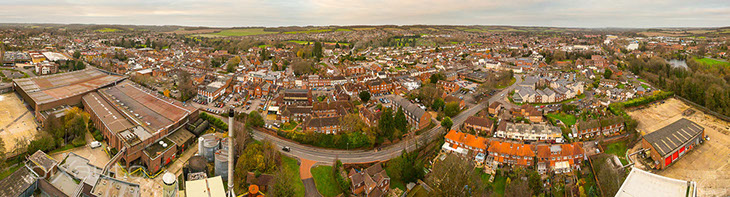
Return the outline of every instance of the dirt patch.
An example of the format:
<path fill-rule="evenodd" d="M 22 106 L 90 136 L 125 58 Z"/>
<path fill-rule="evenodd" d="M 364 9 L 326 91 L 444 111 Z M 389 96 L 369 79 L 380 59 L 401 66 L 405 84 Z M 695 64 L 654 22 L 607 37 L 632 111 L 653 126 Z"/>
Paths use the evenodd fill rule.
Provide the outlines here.
<path fill-rule="evenodd" d="M 5 145 L 5 150 L 8 154 L 8 156 L 14 156 L 20 153 L 20 151 L 13 151 L 18 150 L 20 144 L 26 144 L 33 140 L 39 131 L 37 129 L 38 125 L 35 121 L 32 112 L 28 110 L 19 97 L 13 93 L 8 93 L 4 94 L 0 94 L 0 139 L 4 141 Z"/>
<path fill-rule="evenodd" d="M 730 183 L 730 137 L 729 133 L 730 123 L 707 114 L 674 98 L 665 100 L 665 103 L 654 104 L 644 108 L 635 110 L 628 112 L 633 118 L 638 120 L 638 129 L 645 135 L 669 124 L 681 118 L 686 118 L 700 125 L 705 128 L 705 134 L 709 136 L 710 140 L 690 151 L 676 162 L 663 171 L 652 171 L 660 175 L 683 180 L 693 181 L 697 182 L 699 196 L 726 196 L 730 195 L 730 190 L 727 188 Z M 640 143 L 631 148 L 630 152 L 635 152 L 641 147 Z M 695 111 L 694 113 L 687 113 L 683 114 L 687 109 L 691 109 Z M 638 163 L 635 167 L 645 167 Z"/>

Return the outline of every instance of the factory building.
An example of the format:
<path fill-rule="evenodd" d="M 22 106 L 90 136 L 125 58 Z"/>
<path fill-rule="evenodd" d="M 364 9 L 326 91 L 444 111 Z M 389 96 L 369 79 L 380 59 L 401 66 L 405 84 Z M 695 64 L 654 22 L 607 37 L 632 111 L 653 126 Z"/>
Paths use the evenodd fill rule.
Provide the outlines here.
<path fill-rule="evenodd" d="M 177 150 L 184 148 L 185 143 L 178 143 L 189 141 L 183 138 L 192 138 L 193 134 L 186 134 L 190 132 L 183 128 L 186 124 L 198 118 L 199 110 L 193 107 L 185 105 L 181 102 L 158 95 L 154 91 L 145 89 L 134 83 L 125 81 L 113 86 L 83 96 L 82 101 L 84 108 L 90 115 L 95 127 L 101 131 L 103 136 L 108 139 L 109 145 L 119 151 L 120 158 L 127 167 L 136 161 L 147 166 L 148 171 L 157 172 L 161 167 L 174 160 Z M 174 134 L 177 132 L 188 132 L 182 135 Z"/>
<path fill-rule="evenodd" d="M 644 148 L 651 149 L 649 154 L 655 162 L 656 168 L 663 169 L 675 162 L 690 150 L 702 143 L 704 134 L 704 128 L 696 123 L 684 118 L 677 121 L 644 136 L 642 140 L 642 144 Z"/>
<path fill-rule="evenodd" d="M 13 88 L 20 94 L 23 99 L 35 112 L 36 119 L 41 122 L 46 119 L 42 117 L 41 112 L 65 105 L 66 106 L 77 105 L 81 103 L 81 98 L 88 93 L 107 86 L 117 83 L 127 77 L 115 75 L 93 68 L 89 68 L 83 70 L 59 74 L 19 79 L 13 79 Z"/>

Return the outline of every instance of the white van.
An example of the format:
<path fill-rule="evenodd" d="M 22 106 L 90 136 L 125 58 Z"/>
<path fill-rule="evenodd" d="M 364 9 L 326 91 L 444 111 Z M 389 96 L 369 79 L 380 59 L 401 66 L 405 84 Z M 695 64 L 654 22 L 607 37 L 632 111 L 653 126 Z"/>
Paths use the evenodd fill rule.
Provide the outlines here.
<path fill-rule="evenodd" d="M 96 148 L 101 147 L 102 144 L 98 141 L 95 141 L 91 142 L 89 146 L 91 146 L 89 147 L 93 149 Z"/>

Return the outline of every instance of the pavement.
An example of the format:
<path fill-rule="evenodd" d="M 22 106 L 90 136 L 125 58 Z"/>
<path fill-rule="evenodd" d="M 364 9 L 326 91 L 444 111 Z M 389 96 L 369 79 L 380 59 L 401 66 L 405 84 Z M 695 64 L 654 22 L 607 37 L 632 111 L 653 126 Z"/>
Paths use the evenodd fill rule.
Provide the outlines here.
<path fill-rule="evenodd" d="M 301 160 L 300 169 L 300 176 L 305 187 L 305 196 L 310 197 L 318 197 L 322 196 L 318 191 L 312 175 L 311 172 L 311 168 L 318 162 L 314 161 L 305 159 L 299 159 Z"/>
<path fill-rule="evenodd" d="M 445 132 L 439 124 L 437 126 L 414 137 L 408 138 L 398 143 L 381 148 L 381 151 L 375 150 L 340 150 L 321 148 L 304 145 L 288 140 L 254 129 L 253 132 L 253 138 L 257 140 L 269 140 L 280 149 L 285 146 L 290 147 L 290 152 L 280 151 L 285 155 L 318 162 L 319 164 L 332 165 L 334 160 L 338 159 L 345 163 L 369 163 L 381 161 L 386 161 L 399 156 L 404 149 L 410 152 L 418 148 L 418 144 L 424 144 L 441 137 Z M 487 107 L 483 102 L 464 111 L 451 119 L 454 123 L 452 128 L 458 128 L 468 117 L 477 113 Z M 489 103 L 504 100 L 510 91 L 514 89 L 521 80 L 521 76 L 514 76 L 517 80 L 514 84 L 498 92 L 488 100 Z"/>
<path fill-rule="evenodd" d="M 308 197 L 320 197 L 322 196 L 318 191 L 316 188 L 315 183 L 313 178 L 310 178 L 302 180 L 305 188 L 305 196 Z"/>

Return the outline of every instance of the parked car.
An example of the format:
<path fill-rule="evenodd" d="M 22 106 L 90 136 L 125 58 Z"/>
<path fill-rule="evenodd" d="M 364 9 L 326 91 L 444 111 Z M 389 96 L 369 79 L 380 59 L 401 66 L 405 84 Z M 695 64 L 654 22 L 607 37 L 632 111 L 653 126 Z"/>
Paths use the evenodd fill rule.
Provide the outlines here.
<path fill-rule="evenodd" d="M 290 148 L 287 146 L 285 146 L 281 149 L 286 152 L 290 152 Z"/>
<path fill-rule="evenodd" d="M 89 147 L 93 149 L 96 148 L 100 147 L 103 145 L 98 141 L 95 141 L 91 142 L 89 146 L 91 146 Z"/>

